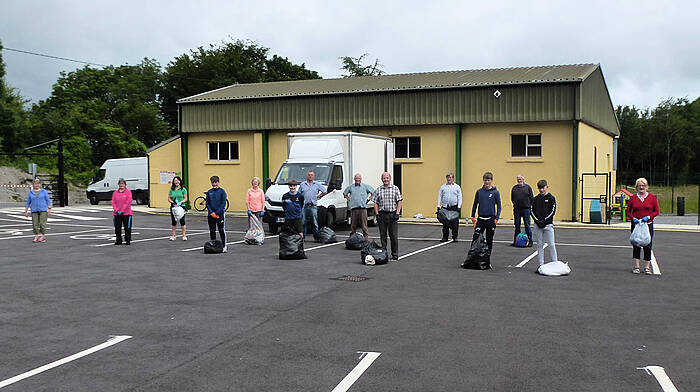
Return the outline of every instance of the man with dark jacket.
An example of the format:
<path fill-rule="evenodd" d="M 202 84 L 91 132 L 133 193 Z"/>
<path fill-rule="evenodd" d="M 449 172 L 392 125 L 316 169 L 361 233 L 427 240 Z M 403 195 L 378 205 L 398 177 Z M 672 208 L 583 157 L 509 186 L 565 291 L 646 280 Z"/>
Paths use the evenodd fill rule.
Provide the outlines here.
<path fill-rule="evenodd" d="M 216 239 L 216 231 L 218 230 L 223 246 L 223 253 L 227 252 L 227 247 L 226 243 L 227 239 L 225 231 L 225 213 L 227 197 L 226 191 L 220 187 L 220 180 L 218 176 L 211 176 L 210 180 L 212 187 L 210 190 L 206 192 L 206 207 L 208 211 L 207 219 L 210 232 L 210 238 L 212 241 Z"/>
<path fill-rule="evenodd" d="M 476 192 L 471 213 L 471 220 L 475 227 L 475 231 L 473 237 L 473 241 L 477 240 L 481 232 L 485 232 L 485 234 L 489 250 L 490 252 L 493 246 L 493 238 L 495 234 L 495 230 L 502 210 L 499 191 L 492 185 L 493 179 L 493 174 L 487 171 L 483 176 L 483 187 L 479 188 Z M 475 217 L 478 207 L 478 219 Z"/>
<path fill-rule="evenodd" d="M 525 181 L 523 174 L 518 174 L 516 178 L 517 184 L 511 189 L 511 201 L 513 205 L 514 221 L 515 225 L 514 238 L 512 246 L 515 246 L 516 239 L 521 230 L 520 222 L 522 217 L 525 228 L 525 232 L 528 238 L 528 246 L 532 247 L 532 234 L 530 222 L 531 207 L 533 198 L 533 190 Z"/>
<path fill-rule="evenodd" d="M 556 210 L 556 202 L 555 198 L 548 190 L 548 184 L 546 180 L 542 179 L 537 184 L 539 194 L 533 199 L 532 208 L 532 216 L 536 225 L 535 230 L 535 237 L 538 247 L 538 256 L 540 265 L 544 265 L 544 246 L 547 245 L 552 261 L 558 261 L 555 243 L 553 220 Z"/>

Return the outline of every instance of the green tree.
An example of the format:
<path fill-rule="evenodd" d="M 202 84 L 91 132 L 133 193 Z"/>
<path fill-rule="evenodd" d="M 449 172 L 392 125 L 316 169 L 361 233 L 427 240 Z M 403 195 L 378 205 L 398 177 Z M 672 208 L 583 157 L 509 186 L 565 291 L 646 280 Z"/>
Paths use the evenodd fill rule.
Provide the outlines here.
<path fill-rule="evenodd" d="M 24 141 L 26 134 L 25 126 L 26 116 L 24 105 L 26 103 L 16 91 L 8 86 L 5 81 L 6 70 L 2 55 L 3 46 L 0 41 L 0 145 L 4 152 L 13 152 L 17 151 Z"/>
<path fill-rule="evenodd" d="M 374 76 L 378 76 L 386 73 L 382 70 L 382 66 L 379 62 L 379 59 L 375 59 L 374 64 L 364 65 L 363 63 L 368 55 L 367 52 L 358 57 L 351 57 L 349 56 L 339 57 L 343 65 L 340 69 L 344 70 L 346 72 L 343 77 Z"/>
<path fill-rule="evenodd" d="M 269 58 L 269 49 L 254 43 L 237 40 L 232 42 L 225 42 L 217 46 L 211 44 L 207 47 L 200 47 L 176 58 L 168 64 L 163 75 L 163 85 L 160 93 L 161 105 L 161 113 L 173 130 L 177 124 L 177 100 L 215 89 L 236 84 L 311 79 L 316 79 L 320 78 L 317 72 L 308 70 L 303 63 L 299 65 L 292 63 L 286 58 L 275 55 Z"/>

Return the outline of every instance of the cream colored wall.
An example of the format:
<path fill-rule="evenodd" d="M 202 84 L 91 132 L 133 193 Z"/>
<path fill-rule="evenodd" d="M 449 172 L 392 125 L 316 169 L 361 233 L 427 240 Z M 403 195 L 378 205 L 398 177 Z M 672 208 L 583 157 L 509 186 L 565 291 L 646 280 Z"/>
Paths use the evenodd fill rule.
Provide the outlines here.
<path fill-rule="evenodd" d="M 462 187 L 465 200 L 463 204 L 462 216 L 470 217 L 475 191 L 483 185 L 482 177 L 484 172 L 489 171 L 494 175 L 494 184 L 500 192 L 503 211 L 501 215 L 501 219 L 513 219 L 513 208 L 509 192 L 516 183 L 516 175 L 524 174 L 525 182 L 533 188 L 533 193 L 537 193 L 536 183 L 540 178 L 548 181 L 550 192 L 557 198 L 557 207 L 556 220 L 570 220 L 572 199 L 572 126 L 570 122 L 548 122 L 546 123 L 513 123 L 466 125 L 462 126 Z M 542 133 L 542 156 L 538 158 L 511 158 L 510 141 L 510 134 Z"/>
<path fill-rule="evenodd" d="M 395 159 L 393 163 L 402 165 L 402 181 L 401 188 L 404 201 L 402 216 L 411 217 L 418 213 L 426 217 L 435 217 L 435 212 L 439 188 L 445 181 L 445 173 L 455 171 L 455 148 L 456 126 L 422 126 L 381 129 L 377 128 L 370 129 L 362 128 L 359 132 L 388 137 L 405 137 L 416 136 L 421 137 L 421 159 Z"/>
<path fill-rule="evenodd" d="M 149 171 L 149 175 L 150 179 L 149 184 L 149 206 L 159 208 L 168 208 L 169 204 L 167 199 L 170 186 L 169 184 L 160 184 L 160 171 L 172 171 L 181 176 L 181 139 L 178 138 L 148 153 Z"/>
<path fill-rule="evenodd" d="M 616 174 L 613 170 L 613 137 L 583 122 L 579 122 L 578 148 L 578 177 L 581 178 L 581 173 L 593 173 L 595 169 L 597 173 L 607 173 L 612 172 L 612 180 L 610 184 L 610 196 L 614 193 L 615 180 Z M 587 197 L 592 193 L 605 194 L 605 180 L 587 177 L 586 179 Z M 577 210 L 580 215 L 582 191 L 580 181 L 577 191 Z M 586 203 L 583 210 L 584 216 L 587 222 L 589 212 L 589 205 Z"/>
<path fill-rule="evenodd" d="M 262 175 L 261 136 L 253 132 L 214 132 L 210 133 L 192 133 L 188 135 L 189 184 L 187 185 L 191 200 L 201 195 L 211 188 L 210 177 L 216 174 L 220 179 L 220 186 L 226 190 L 229 202 L 229 211 L 246 211 L 245 194 L 250 185 L 251 177 Z M 239 161 L 208 161 L 208 142 L 222 142 L 224 141 L 237 141 L 239 145 Z"/>

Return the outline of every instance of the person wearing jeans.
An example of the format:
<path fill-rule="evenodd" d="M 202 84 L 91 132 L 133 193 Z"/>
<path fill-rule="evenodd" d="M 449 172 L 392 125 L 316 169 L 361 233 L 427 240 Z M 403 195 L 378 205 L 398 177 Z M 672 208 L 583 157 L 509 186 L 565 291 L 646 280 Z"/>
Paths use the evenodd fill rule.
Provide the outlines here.
<path fill-rule="evenodd" d="M 554 196 L 548 192 L 548 185 L 546 180 L 542 179 L 537 182 L 539 194 L 533 198 L 531 214 L 535 223 L 534 232 L 535 241 L 537 242 L 539 266 L 544 265 L 544 245 L 546 244 L 552 261 L 558 261 L 558 259 L 555 242 L 553 222 L 553 217 L 556 211 L 556 201 Z"/>
<path fill-rule="evenodd" d="M 211 176 L 210 180 L 212 187 L 209 191 L 206 192 L 206 206 L 208 213 L 207 220 L 210 232 L 210 240 L 216 240 L 216 231 L 218 230 L 223 246 L 223 253 L 227 252 L 227 239 L 225 229 L 225 212 L 227 197 L 226 191 L 220 187 L 220 180 L 218 176 Z"/>
<path fill-rule="evenodd" d="M 518 174 L 516 178 L 517 184 L 511 189 L 511 200 L 514 210 L 514 222 L 515 226 L 513 247 L 518 236 L 521 232 L 521 218 L 523 222 L 525 231 L 528 238 L 528 246 L 532 247 L 532 234 L 530 222 L 531 207 L 533 196 L 532 188 L 527 183 L 526 185 L 524 177 L 522 174 Z"/>
<path fill-rule="evenodd" d="M 31 208 L 32 226 L 34 237 L 33 242 L 46 242 L 46 226 L 49 214 L 51 214 L 52 207 L 52 203 L 47 191 L 41 187 L 40 181 L 38 178 L 33 181 L 33 189 L 28 192 L 25 208 L 25 217 L 28 217 Z"/>
<path fill-rule="evenodd" d="M 392 260 L 398 260 L 398 223 L 399 217 L 402 207 L 402 197 L 400 191 L 397 186 L 391 184 L 391 176 L 388 172 L 384 172 L 381 177 L 383 185 L 376 189 L 373 196 L 375 203 L 374 207 L 375 213 L 378 217 L 378 223 L 379 227 L 381 244 L 383 248 L 387 249 L 387 233 L 391 241 L 391 248 Z"/>
<path fill-rule="evenodd" d="M 327 194 L 326 189 L 320 182 L 314 181 L 315 175 L 314 171 L 309 170 L 307 174 L 307 181 L 302 182 L 299 187 L 299 192 L 303 195 L 304 205 L 302 215 L 304 237 L 307 233 L 307 229 L 309 225 L 312 227 L 312 233 L 315 238 L 318 232 L 318 217 L 317 206 L 318 200 Z"/>

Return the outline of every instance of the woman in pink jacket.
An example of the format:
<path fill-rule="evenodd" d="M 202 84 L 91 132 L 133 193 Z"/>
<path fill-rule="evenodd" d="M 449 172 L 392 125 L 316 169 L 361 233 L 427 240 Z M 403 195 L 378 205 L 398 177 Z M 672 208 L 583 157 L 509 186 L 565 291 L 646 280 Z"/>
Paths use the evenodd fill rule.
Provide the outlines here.
<path fill-rule="evenodd" d="M 254 177 L 251 181 L 251 188 L 249 188 L 246 194 L 246 203 L 248 211 L 247 212 L 249 217 L 254 215 L 260 220 L 264 214 L 264 210 L 265 196 L 264 191 L 260 187 L 260 180 L 258 177 Z M 250 219 L 249 221 L 249 227 L 250 225 Z"/>
<path fill-rule="evenodd" d="M 131 207 L 132 199 L 132 195 L 130 190 L 126 188 L 126 182 L 122 177 L 118 181 L 118 189 L 113 192 L 112 198 L 115 232 L 116 238 L 115 245 L 121 245 L 122 243 L 121 227 L 124 226 L 125 232 L 125 244 L 130 246 L 132 227 L 132 217 L 133 213 Z"/>

